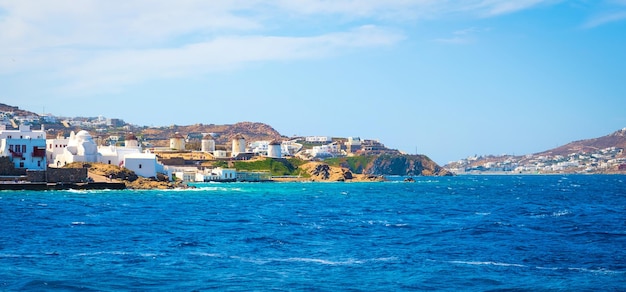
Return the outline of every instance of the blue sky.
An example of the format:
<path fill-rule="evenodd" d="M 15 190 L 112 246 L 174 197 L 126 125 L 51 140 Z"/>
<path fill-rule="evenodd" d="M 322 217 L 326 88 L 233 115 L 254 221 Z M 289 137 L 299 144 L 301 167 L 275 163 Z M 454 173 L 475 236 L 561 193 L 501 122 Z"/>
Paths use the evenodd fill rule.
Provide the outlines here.
<path fill-rule="evenodd" d="M 441 164 L 476 154 L 528 154 L 545 150 L 576 140 L 598 137 L 626 127 L 626 0 L 568 1 L 544 0 L 502 1 L 498 0 L 432 1 L 427 0 L 239 1 L 10 1 L 0 0 L 0 102 L 26 109 L 58 115 L 118 117 L 137 125 L 229 124 L 244 121 L 267 123 L 284 135 L 321 135 L 378 139 L 389 147 L 424 154 Z"/>

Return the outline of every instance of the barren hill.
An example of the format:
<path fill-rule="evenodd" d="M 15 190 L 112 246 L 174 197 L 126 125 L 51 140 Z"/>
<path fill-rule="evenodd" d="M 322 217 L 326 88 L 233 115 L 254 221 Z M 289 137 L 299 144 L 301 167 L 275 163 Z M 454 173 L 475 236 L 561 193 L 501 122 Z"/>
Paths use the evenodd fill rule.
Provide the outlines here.
<path fill-rule="evenodd" d="M 232 140 L 233 137 L 239 134 L 243 135 L 248 140 L 272 140 L 281 138 L 280 133 L 267 124 L 255 122 L 240 122 L 232 125 L 216 125 L 212 124 L 208 125 L 203 124 L 199 124 L 183 126 L 174 125 L 169 127 L 153 128 L 145 128 L 140 130 L 137 134 L 143 136 L 143 139 L 155 141 L 166 141 L 177 132 L 183 135 L 193 135 L 200 136 L 204 133 L 214 133 L 218 136 L 215 139 L 217 144 L 225 144 Z"/>
<path fill-rule="evenodd" d="M 597 138 L 575 141 L 556 148 L 535 154 L 536 155 L 560 155 L 565 156 L 572 153 L 593 152 L 602 149 L 613 147 L 626 149 L 626 128 L 624 128 L 608 135 Z"/>
<path fill-rule="evenodd" d="M 20 109 L 19 108 L 19 107 L 7 105 L 2 103 L 0 103 L 0 112 L 12 112 L 17 116 L 39 116 L 38 114 L 28 111 Z"/>

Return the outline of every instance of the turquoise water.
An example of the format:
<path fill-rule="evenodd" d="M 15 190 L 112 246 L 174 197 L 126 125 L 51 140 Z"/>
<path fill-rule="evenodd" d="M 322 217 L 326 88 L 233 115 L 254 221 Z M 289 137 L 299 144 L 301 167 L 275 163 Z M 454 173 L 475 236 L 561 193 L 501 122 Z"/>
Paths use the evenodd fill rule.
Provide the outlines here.
<path fill-rule="evenodd" d="M 79 291 L 158 290 L 179 291 L 228 290 L 317 290 L 321 291 L 458 290 L 626 290 L 626 176 L 572 176 L 467 176 L 436 178 L 417 178 L 415 183 L 392 182 L 378 183 L 245 183 L 199 184 L 192 190 L 146 191 L 51 191 L 47 192 L 1 191 L 0 199 L 0 290 L 50 290 Z"/>

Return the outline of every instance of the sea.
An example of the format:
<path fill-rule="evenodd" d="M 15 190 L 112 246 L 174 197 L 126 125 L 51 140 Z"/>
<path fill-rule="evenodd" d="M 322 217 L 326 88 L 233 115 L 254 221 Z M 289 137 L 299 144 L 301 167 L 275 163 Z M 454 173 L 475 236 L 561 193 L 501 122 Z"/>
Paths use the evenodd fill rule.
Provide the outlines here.
<path fill-rule="evenodd" d="M 286 182 L 282 183 L 197 183 L 194 189 L 175 190 L 31 191 L 0 191 L 0 291 L 488 291 L 626 291 L 626 175 L 477 175 L 448 177 L 415 177 L 415 182 L 404 182 L 402 177 L 390 177 L 388 182 L 355 183 Z"/>

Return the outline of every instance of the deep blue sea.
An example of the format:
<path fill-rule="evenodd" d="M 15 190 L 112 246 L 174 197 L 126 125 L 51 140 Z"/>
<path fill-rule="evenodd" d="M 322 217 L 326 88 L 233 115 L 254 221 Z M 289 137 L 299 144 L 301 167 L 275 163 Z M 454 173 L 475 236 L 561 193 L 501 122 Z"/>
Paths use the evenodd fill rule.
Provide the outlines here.
<path fill-rule="evenodd" d="M 0 191 L 0 291 L 58 290 L 67 291 L 192 291 L 221 290 L 236 291 L 267 290 L 288 291 L 299 290 L 332 291 L 473 290 L 626 291 L 626 175 L 551 175 L 547 176 L 489 176 L 417 177 L 415 184 L 396 181 L 377 183 L 231 183 L 197 184 L 198 189 L 158 191 Z"/>

